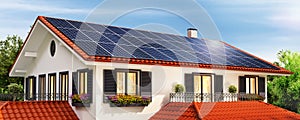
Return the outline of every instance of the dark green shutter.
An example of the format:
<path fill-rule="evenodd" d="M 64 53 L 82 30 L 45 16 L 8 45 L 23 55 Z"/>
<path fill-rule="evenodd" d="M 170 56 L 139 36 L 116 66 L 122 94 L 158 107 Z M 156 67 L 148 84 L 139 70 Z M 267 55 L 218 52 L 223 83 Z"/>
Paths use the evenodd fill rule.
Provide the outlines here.
<path fill-rule="evenodd" d="M 103 83 L 104 92 L 104 102 L 107 102 L 107 96 L 117 95 L 116 94 L 117 89 L 116 86 L 116 82 L 114 78 L 114 71 L 112 70 L 104 70 L 103 75 L 104 79 L 103 77 L 104 82 L 103 80 L 104 84 Z"/>
<path fill-rule="evenodd" d="M 221 75 L 215 75 L 214 78 L 214 93 L 223 93 L 223 76 Z"/>
<path fill-rule="evenodd" d="M 246 93 L 246 77 L 242 76 L 239 76 L 239 93 Z"/>
<path fill-rule="evenodd" d="M 87 87 L 87 92 L 90 97 L 89 96 L 91 103 L 93 99 L 93 70 L 88 70 L 87 73 L 87 85 L 88 89 Z"/>
<path fill-rule="evenodd" d="M 185 77 L 184 82 L 186 94 L 185 95 L 185 101 L 188 102 L 192 102 L 194 99 L 194 75 L 192 74 L 185 74 Z"/>
<path fill-rule="evenodd" d="M 30 86 L 29 82 L 29 78 L 28 76 L 25 80 L 26 82 L 25 86 L 26 85 L 25 95 L 26 93 L 26 100 L 29 100 L 30 92 L 30 90 L 29 86 L 30 88 L 29 84 Z"/>
<path fill-rule="evenodd" d="M 187 93 L 193 93 L 194 91 L 194 83 L 193 74 L 185 74 L 185 79 L 184 80 L 185 84 L 184 82 L 185 86 L 185 89 Z"/>
<path fill-rule="evenodd" d="M 222 96 L 223 90 L 223 76 L 221 75 L 215 75 L 214 78 L 214 99 L 215 103 L 217 101 L 222 101 L 223 99 L 223 94 Z"/>
<path fill-rule="evenodd" d="M 78 72 L 72 72 L 72 95 L 77 94 L 78 94 Z"/>
<path fill-rule="evenodd" d="M 140 84 L 141 96 L 143 96 L 150 97 L 152 101 L 152 76 L 151 72 L 147 72 L 143 71 L 141 73 L 141 80 Z"/>
<path fill-rule="evenodd" d="M 31 85 L 34 85 L 30 87 L 32 87 L 32 92 L 33 96 L 32 94 L 33 98 L 31 99 L 36 100 L 36 77 L 33 77 L 32 81 L 33 79 L 32 83 L 34 83 Z"/>
<path fill-rule="evenodd" d="M 259 94 L 258 92 L 259 95 L 264 95 L 265 93 L 265 77 L 259 77 L 258 84 L 258 88 L 259 86 L 258 90 Z"/>

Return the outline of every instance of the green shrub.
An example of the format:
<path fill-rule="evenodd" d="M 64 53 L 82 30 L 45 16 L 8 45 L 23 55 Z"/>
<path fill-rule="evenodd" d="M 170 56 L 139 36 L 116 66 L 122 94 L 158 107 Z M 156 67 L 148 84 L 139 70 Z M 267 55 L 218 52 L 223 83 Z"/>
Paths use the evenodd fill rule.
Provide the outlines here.
<path fill-rule="evenodd" d="M 184 91 L 184 86 L 181 84 L 176 84 L 174 88 L 175 93 L 183 93 Z"/>
<path fill-rule="evenodd" d="M 228 92 L 231 93 L 236 93 L 237 92 L 237 88 L 233 85 L 230 85 L 228 89 Z"/>

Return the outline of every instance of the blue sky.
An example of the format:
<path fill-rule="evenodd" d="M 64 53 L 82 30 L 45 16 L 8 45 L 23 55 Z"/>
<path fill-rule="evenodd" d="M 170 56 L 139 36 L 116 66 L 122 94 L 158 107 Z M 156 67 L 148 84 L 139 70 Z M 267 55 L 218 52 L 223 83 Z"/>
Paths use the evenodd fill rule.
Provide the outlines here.
<path fill-rule="evenodd" d="M 269 61 L 276 61 L 276 53 L 280 50 L 285 49 L 300 52 L 300 3 L 295 0 L 228 0 L 224 1 L 218 0 L 192 0 L 184 4 L 171 0 L 139 0 L 137 3 L 132 0 L 124 2 L 116 2 L 116 0 L 108 0 L 104 1 L 98 0 L 89 0 L 88 2 L 80 0 L 54 0 L 50 1 L 42 0 L 13 0 L 11 1 L 2 1 L 0 5 L 0 40 L 5 39 L 7 35 L 12 35 L 16 34 L 25 39 L 36 17 L 40 15 L 85 21 L 93 22 L 140 29 L 186 35 L 186 29 L 190 27 L 196 27 L 200 32 L 202 37 L 210 39 L 219 39 Z M 139 9 L 123 14 L 112 20 L 113 16 L 118 15 L 131 6 L 135 7 L 139 5 Z M 149 7 L 150 4 L 157 7 Z M 182 14 L 187 15 L 182 18 Z M 209 22 L 204 20 L 210 20 Z"/>

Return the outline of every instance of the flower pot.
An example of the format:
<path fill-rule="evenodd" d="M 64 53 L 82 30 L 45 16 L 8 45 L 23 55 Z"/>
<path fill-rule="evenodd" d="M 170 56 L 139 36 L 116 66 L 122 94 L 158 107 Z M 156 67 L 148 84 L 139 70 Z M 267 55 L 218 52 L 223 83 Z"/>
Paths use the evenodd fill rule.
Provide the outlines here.
<path fill-rule="evenodd" d="M 88 103 L 72 103 L 72 106 L 79 107 L 90 107 L 90 104 Z"/>
<path fill-rule="evenodd" d="M 147 106 L 147 105 L 140 103 L 126 104 L 119 104 L 110 102 L 109 105 L 110 103 L 110 107 L 130 107 L 143 106 Z"/>

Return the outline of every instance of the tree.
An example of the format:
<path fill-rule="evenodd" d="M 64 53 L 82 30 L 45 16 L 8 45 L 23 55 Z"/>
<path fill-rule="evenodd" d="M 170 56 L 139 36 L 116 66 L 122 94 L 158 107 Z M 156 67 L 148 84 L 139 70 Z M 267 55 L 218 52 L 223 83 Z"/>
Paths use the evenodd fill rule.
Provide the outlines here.
<path fill-rule="evenodd" d="M 268 81 L 268 102 L 275 105 L 288 109 L 292 111 L 300 113 L 300 53 L 294 52 L 292 52 L 288 50 L 284 51 L 280 51 L 277 55 L 280 62 L 277 62 L 280 66 L 285 68 L 285 69 L 289 70 L 294 73 L 293 74 L 289 76 L 273 76 L 269 77 L 273 80 Z"/>
<path fill-rule="evenodd" d="M 7 90 L 7 86 L 11 83 L 23 84 L 23 79 L 21 78 L 10 78 L 9 75 L 9 71 L 12 66 L 17 55 L 19 50 L 20 50 L 23 43 L 22 39 L 18 36 L 16 35 L 12 35 L 14 36 L 7 36 L 6 40 L 0 41 L 0 92 L 8 91 Z"/>
<path fill-rule="evenodd" d="M 19 84 L 13 83 L 12 83 L 7 86 L 8 88 L 8 90 L 7 90 L 9 94 L 13 95 L 13 101 L 22 99 L 22 97 L 20 97 L 20 94 L 24 92 L 23 90 L 23 86 Z"/>

